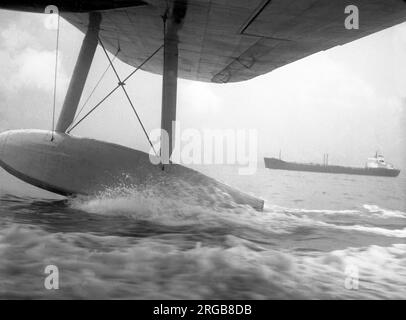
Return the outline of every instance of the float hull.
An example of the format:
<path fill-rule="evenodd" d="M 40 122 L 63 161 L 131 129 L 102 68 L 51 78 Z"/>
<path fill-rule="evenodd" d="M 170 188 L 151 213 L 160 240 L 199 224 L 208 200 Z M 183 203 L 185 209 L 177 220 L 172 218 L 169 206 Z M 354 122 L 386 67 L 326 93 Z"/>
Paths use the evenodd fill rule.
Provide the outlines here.
<path fill-rule="evenodd" d="M 111 190 L 134 188 L 138 189 L 153 186 L 157 192 L 161 191 L 165 195 L 185 196 L 185 198 L 204 205 L 223 205 L 228 206 L 232 203 L 240 205 L 248 205 L 258 210 L 263 210 L 263 201 L 217 181 L 194 170 L 176 164 L 166 165 L 164 171 L 161 165 L 154 165 L 149 154 L 122 146 L 93 139 L 75 137 L 60 133 L 55 133 L 52 141 L 50 131 L 36 130 L 15 130 L 0 134 L 0 166 L 16 177 L 34 186 L 65 196 L 76 195 L 96 195 Z"/>

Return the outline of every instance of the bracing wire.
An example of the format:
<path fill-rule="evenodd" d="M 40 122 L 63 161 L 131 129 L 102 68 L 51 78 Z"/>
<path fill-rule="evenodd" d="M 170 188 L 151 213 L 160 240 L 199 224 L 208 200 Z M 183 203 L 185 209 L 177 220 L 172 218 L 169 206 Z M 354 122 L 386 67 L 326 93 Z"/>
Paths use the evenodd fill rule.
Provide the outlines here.
<path fill-rule="evenodd" d="M 111 65 L 109 63 L 108 65 L 102 74 L 93 88 L 91 92 L 76 115 L 73 121 L 71 122 L 73 123 L 77 120 L 84 109 L 87 105 L 93 95 L 99 86 L 101 82 L 110 68 L 111 68 Z M 117 57 L 118 53 L 120 52 L 120 47 L 112 60 L 113 62 Z"/>
<path fill-rule="evenodd" d="M 152 149 L 157 157 L 159 157 L 157 152 L 149 136 L 141 119 L 135 107 L 124 86 L 126 84 L 121 79 L 116 69 L 113 64 L 109 55 L 101 39 L 99 37 L 99 41 L 105 54 L 111 65 L 112 69 L 114 72 L 117 78 L 118 82 L 118 84 L 122 89 L 139 123 Z"/>
<path fill-rule="evenodd" d="M 72 124 L 71 128 L 66 132 L 69 133 L 74 129 L 82 122 L 91 114 L 104 102 L 122 85 L 120 84 L 119 84 L 113 89 L 98 103 L 88 112 L 78 121 L 73 125 Z M 133 71 L 123 80 L 123 84 L 127 81 L 138 71 L 147 63 L 162 49 L 163 45 L 162 45 L 157 49 Z"/>

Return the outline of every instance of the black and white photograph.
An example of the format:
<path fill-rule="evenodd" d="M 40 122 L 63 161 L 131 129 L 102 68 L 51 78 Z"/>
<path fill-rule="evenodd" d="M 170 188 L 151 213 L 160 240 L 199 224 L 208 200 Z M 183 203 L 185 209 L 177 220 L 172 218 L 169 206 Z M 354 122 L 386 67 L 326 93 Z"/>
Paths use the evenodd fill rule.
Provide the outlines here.
<path fill-rule="evenodd" d="M 405 300 L 406 292 L 406 1 L 398 0 L 0 0 L 0 300 L 111 300 L 154 301 L 145 311 L 152 319 L 208 317 L 216 315 L 250 319 L 255 315 L 254 301 L 285 300 Z"/>

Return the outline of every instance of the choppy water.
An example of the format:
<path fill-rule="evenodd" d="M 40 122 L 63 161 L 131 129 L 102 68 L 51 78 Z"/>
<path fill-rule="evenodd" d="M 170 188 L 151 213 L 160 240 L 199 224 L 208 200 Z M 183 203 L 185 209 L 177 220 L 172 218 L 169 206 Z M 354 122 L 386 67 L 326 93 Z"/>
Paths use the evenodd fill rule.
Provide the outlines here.
<path fill-rule="evenodd" d="M 264 213 L 240 206 L 223 209 L 187 205 L 175 195 L 156 194 L 152 187 L 146 190 L 111 192 L 96 198 L 66 200 L 55 198 L 26 186 L 1 171 L 0 178 L 0 298 L 56 298 L 211 299 L 332 298 L 346 299 L 351 298 L 406 298 L 406 178 L 401 176 L 397 179 L 275 171 L 260 169 L 255 176 L 237 176 L 235 167 L 202 170 L 243 190 L 262 197 L 266 200 Z M 44 288 L 44 267 L 51 264 L 58 266 L 60 274 L 60 290 L 50 292 Z M 344 286 L 353 267 L 359 270 L 359 290 L 350 290 Z"/>

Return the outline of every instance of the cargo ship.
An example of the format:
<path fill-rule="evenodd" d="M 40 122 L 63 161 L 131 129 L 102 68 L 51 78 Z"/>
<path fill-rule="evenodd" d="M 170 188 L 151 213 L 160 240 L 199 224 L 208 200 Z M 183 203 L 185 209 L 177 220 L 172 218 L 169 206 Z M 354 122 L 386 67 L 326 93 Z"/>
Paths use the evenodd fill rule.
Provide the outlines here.
<path fill-rule="evenodd" d="M 400 174 L 400 170 L 396 169 L 392 164 L 386 162 L 383 156 L 376 154 L 375 157 L 369 158 L 368 159 L 365 167 L 350 167 L 334 165 L 328 165 L 328 155 L 324 155 L 324 164 L 302 163 L 288 162 L 275 158 L 264 158 L 266 168 L 271 169 L 294 171 L 316 172 L 323 173 L 341 174 L 360 175 L 373 176 L 392 177 L 396 177 Z"/>

